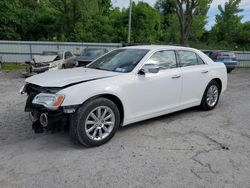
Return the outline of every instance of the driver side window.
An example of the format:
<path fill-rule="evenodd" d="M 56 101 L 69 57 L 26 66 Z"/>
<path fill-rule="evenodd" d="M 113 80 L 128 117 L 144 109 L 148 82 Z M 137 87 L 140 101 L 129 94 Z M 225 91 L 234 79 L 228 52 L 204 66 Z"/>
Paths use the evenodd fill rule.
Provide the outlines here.
<path fill-rule="evenodd" d="M 161 70 L 168 69 L 175 68 L 177 67 L 176 60 L 175 52 L 173 51 L 167 50 L 163 50 L 165 51 L 159 51 L 154 53 L 148 60 L 146 64 L 154 64 L 158 66 Z"/>

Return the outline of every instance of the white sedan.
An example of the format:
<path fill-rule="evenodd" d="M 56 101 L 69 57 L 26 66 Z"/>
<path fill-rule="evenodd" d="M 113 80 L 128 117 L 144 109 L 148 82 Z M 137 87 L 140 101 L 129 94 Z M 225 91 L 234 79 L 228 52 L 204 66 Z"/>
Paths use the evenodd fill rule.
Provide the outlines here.
<path fill-rule="evenodd" d="M 112 138 L 119 127 L 147 119 L 199 105 L 202 110 L 211 110 L 217 105 L 220 94 L 225 91 L 227 84 L 227 74 L 225 65 L 222 63 L 214 63 L 210 58 L 200 51 L 192 48 L 173 46 L 159 46 L 149 45 L 147 46 L 135 46 L 116 49 L 102 56 L 84 68 L 82 67 L 74 69 L 43 73 L 26 79 L 26 85 L 21 89 L 21 93 L 27 93 L 28 95 L 25 111 L 29 112 L 35 132 L 41 132 L 45 129 L 55 131 L 59 130 L 61 126 L 65 126 L 69 125 L 70 135 L 73 141 L 80 143 L 86 146 L 97 146 L 103 144 Z"/>

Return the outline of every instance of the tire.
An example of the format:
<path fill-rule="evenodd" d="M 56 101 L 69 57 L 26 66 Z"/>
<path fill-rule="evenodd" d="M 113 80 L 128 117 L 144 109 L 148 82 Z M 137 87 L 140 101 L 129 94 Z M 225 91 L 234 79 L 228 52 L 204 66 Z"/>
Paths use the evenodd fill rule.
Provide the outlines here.
<path fill-rule="evenodd" d="M 210 81 L 205 90 L 201 101 L 200 108 L 203 110 L 212 110 L 217 104 L 219 100 L 220 94 L 221 89 L 219 84 L 215 80 L 211 80 L 213 81 Z"/>
<path fill-rule="evenodd" d="M 227 73 L 231 73 L 233 69 L 227 69 Z"/>
<path fill-rule="evenodd" d="M 63 69 L 65 69 L 65 65 L 63 63 L 62 68 Z"/>
<path fill-rule="evenodd" d="M 120 124 L 120 114 L 118 109 L 115 103 L 108 99 L 104 98 L 96 98 L 86 102 L 72 115 L 70 123 L 70 136 L 71 140 L 75 143 L 79 143 L 87 147 L 92 147 L 101 145 L 109 141 L 114 135 L 118 129 Z M 106 114 L 104 113 L 106 109 Z M 98 119 L 94 119 L 94 117 Z M 86 130 L 90 130 L 89 132 Z M 107 117 L 110 116 L 110 118 Z"/>

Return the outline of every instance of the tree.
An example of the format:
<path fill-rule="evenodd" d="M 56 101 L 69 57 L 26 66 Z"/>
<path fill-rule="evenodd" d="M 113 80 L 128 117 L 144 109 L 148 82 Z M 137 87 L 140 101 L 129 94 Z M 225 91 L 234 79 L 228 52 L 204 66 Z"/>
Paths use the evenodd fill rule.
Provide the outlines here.
<path fill-rule="evenodd" d="M 20 21 L 17 15 L 17 11 L 15 7 L 15 1 L 1 0 L 0 3 L 0 40 L 16 39 L 20 39 L 20 36 L 17 32 L 18 26 L 20 25 Z"/>
<path fill-rule="evenodd" d="M 229 0 L 229 2 L 226 2 L 223 9 L 221 5 L 218 6 L 220 13 L 219 15 L 216 15 L 216 24 L 212 27 L 211 34 L 211 38 L 219 42 L 233 43 L 237 42 L 237 39 L 241 29 L 241 22 L 242 16 L 237 15 L 243 10 L 239 8 L 240 1 L 242 0 Z"/>
<path fill-rule="evenodd" d="M 206 15 L 209 8 L 212 0 L 158 0 L 154 8 L 159 9 L 163 17 L 162 26 L 165 32 L 163 39 L 163 41 L 176 43 L 187 44 L 190 37 L 193 40 L 199 40 L 199 39 L 205 31 L 205 24 L 207 23 L 207 19 Z"/>
<path fill-rule="evenodd" d="M 155 8 L 160 11 L 163 16 L 163 21 L 164 29 L 165 29 L 170 26 L 170 17 L 175 11 L 175 2 L 172 0 L 157 0 L 156 5 L 155 3 Z"/>
<path fill-rule="evenodd" d="M 136 43 L 151 43 L 158 42 L 159 40 L 158 35 L 159 37 L 160 29 L 160 23 L 161 21 L 160 12 L 155 9 L 148 4 L 143 2 L 139 2 L 138 4 L 133 3 L 132 16 L 132 24 L 131 26 L 132 30 L 131 37 L 131 41 L 135 42 Z M 127 10 L 127 14 L 128 16 L 128 12 Z"/>
<path fill-rule="evenodd" d="M 161 13 L 163 17 L 162 25 L 165 32 L 163 35 L 163 40 L 167 42 L 176 43 L 187 44 L 190 37 L 193 40 L 199 40 L 205 30 L 205 24 L 207 23 L 207 19 L 206 15 L 209 8 L 212 0 L 158 0 L 155 6 Z"/>
<path fill-rule="evenodd" d="M 241 24 L 241 29 L 239 30 L 241 30 L 238 36 L 237 43 L 237 44 L 242 45 L 245 47 L 248 47 L 249 49 L 250 39 L 250 22 L 246 22 L 246 23 Z"/>
<path fill-rule="evenodd" d="M 190 32 L 195 18 L 199 17 L 197 16 L 202 16 L 206 15 L 212 1 L 213 0 L 176 0 L 176 11 L 178 18 L 180 26 L 181 36 L 181 44 L 187 44 L 190 36 Z"/>

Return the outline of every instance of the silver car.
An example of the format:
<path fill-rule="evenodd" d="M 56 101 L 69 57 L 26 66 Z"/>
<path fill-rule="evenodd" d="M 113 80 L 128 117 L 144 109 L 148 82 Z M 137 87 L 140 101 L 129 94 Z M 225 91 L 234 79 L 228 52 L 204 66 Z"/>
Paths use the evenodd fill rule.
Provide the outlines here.
<path fill-rule="evenodd" d="M 28 74 L 29 73 L 40 73 L 51 70 L 56 70 L 60 69 L 71 68 L 75 66 L 76 64 L 76 57 L 69 51 L 43 51 L 41 55 L 37 55 L 33 56 L 33 58 L 31 62 L 28 62 L 29 65 L 26 70 Z"/>

